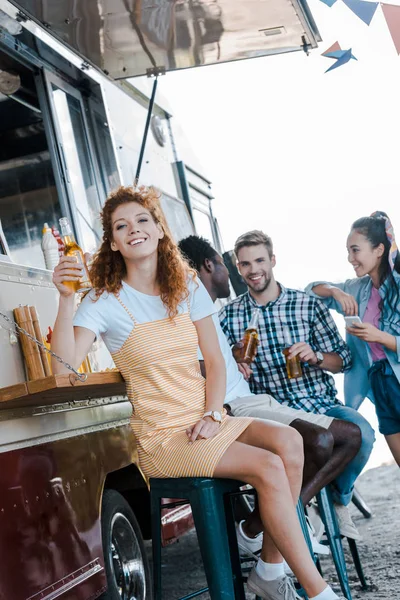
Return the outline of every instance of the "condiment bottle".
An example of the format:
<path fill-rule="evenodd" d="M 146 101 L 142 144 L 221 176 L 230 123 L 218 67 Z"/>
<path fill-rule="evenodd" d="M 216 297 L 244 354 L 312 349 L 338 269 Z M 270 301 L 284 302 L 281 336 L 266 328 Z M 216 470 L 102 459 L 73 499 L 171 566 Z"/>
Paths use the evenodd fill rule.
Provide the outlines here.
<path fill-rule="evenodd" d="M 52 233 L 51 229 L 47 223 L 45 223 L 42 232 L 43 235 L 41 245 L 42 250 L 44 257 L 46 269 L 53 271 L 55 267 L 59 261 L 58 244 Z"/>
<path fill-rule="evenodd" d="M 302 377 L 302 368 L 300 359 L 298 355 L 294 356 L 296 357 L 289 358 L 289 354 L 291 346 L 293 345 L 289 327 L 284 326 L 283 331 L 284 340 L 285 344 L 285 348 L 283 351 L 286 361 L 286 366 L 287 374 L 289 379 L 294 379 Z"/>
<path fill-rule="evenodd" d="M 61 229 L 62 238 L 65 246 L 64 252 L 64 256 L 75 257 L 77 261 L 76 268 L 78 270 L 83 269 L 84 274 L 79 281 L 64 281 L 63 284 L 75 292 L 81 293 L 90 290 L 92 286 L 91 285 L 88 271 L 85 263 L 83 251 L 82 250 L 75 240 L 68 218 L 64 217 L 59 220 Z"/>
<path fill-rule="evenodd" d="M 243 347 L 241 350 L 241 355 L 240 362 L 243 362 L 249 364 L 253 362 L 256 355 L 259 337 L 258 332 L 258 326 L 260 313 L 259 309 L 255 309 L 253 313 L 249 324 L 247 328 L 244 333 L 243 340 L 242 338 Z"/>
<path fill-rule="evenodd" d="M 52 226 L 51 230 L 53 235 L 55 238 L 58 244 L 59 257 L 61 258 L 64 254 L 65 247 L 64 244 L 63 240 L 62 240 L 58 229 L 54 226 Z"/>

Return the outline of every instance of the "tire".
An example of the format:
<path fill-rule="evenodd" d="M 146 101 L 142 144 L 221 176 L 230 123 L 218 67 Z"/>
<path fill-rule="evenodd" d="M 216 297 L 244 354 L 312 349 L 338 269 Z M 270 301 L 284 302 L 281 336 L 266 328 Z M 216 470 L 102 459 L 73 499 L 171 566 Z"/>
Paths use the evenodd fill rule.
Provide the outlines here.
<path fill-rule="evenodd" d="M 113 490 L 105 490 L 103 495 L 101 520 L 103 549 L 107 582 L 107 590 L 98 600 L 152 600 L 152 590 L 151 573 L 140 528 L 132 510 L 122 495 Z"/>

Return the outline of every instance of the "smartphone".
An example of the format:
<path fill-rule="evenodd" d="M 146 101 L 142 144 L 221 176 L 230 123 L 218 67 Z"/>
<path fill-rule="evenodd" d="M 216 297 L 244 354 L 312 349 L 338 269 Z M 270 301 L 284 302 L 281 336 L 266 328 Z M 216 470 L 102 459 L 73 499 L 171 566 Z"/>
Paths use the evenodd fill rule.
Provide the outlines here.
<path fill-rule="evenodd" d="M 345 319 L 346 327 L 352 327 L 358 324 L 361 324 L 362 322 L 359 316 L 345 316 L 344 319 Z"/>

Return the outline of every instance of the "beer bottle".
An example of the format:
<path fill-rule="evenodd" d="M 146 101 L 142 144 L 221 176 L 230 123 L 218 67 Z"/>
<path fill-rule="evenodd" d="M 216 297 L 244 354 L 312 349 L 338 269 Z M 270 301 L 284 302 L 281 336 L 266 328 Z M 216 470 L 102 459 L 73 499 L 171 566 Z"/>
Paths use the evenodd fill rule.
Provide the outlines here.
<path fill-rule="evenodd" d="M 285 326 L 283 329 L 283 333 L 285 345 L 285 349 L 283 351 L 286 361 L 286 366 L 287 374 L 289 379 L 294 379 L 302 377 L 302 368 L 300 359 L 298 355 L 292 358 L 288 357 L 291 346 L 293 345 L 289 327 Z"/>
<path fill-rule="evenodd" d="M 241 358 L 240 362 L 243 362 L 249 364 L 253 362 L 255 358 L 258 344 L 259 337 L 257 328 L 258 328 L 259 319 L 260 313 L 259 309 L 255 309 L 253 313 L 249 324 L 247 328 L 244 333 L 243 340 L 242 338 L 243 347 L 241 351 Z"/>
<path fill-rule="evenodd" d="M 88 271 L 85 262 L 83 252 L 75 240 L 68 218 L 63 217 L 59 220 L 60 224 L 62 238 L 64 243 L 64 256 L 75 257 L 77 261 L 76 269 L 84 269 L 84 274 L 80 281 L 66 281 L 62 284 L 74 291 L 74 292 L 81 293 L 85 292 L 91 289 L 91 285 Z"/>

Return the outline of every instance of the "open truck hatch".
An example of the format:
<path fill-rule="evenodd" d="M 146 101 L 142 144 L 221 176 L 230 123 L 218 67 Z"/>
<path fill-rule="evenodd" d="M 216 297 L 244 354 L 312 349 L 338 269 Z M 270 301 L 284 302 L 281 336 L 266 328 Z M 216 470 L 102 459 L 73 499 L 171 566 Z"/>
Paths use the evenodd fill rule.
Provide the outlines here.
<path fill-rule="evenodd" d="M 13 4 L 25 14 L 45 26 L 50 33 L 65 43 L 87 60 L 109 74 L 113 79 L 124 79 L 151 73 L 219 63 L 311 48 L 316 48 L 320 35 L 305 0 L 203 0 L 63 0 L 12 0 Z"/>

